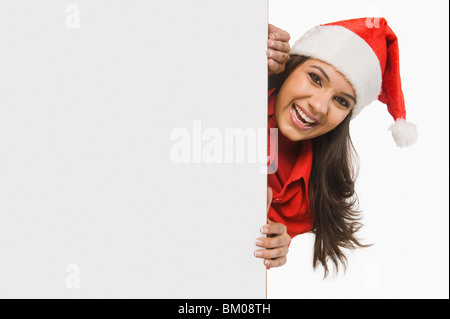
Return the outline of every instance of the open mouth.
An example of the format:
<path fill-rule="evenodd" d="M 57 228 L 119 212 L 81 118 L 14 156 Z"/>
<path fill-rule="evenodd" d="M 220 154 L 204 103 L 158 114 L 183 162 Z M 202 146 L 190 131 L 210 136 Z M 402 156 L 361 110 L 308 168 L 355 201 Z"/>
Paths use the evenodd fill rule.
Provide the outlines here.
<path fill-rule="evenodd" d="M 310 118 L 294 103 L 293 105 L 292 103 L 292 112 L 294 116 L 295 120 L 301 124 L 306 127 L 312 127 L 318 124 L 318 121 Z"/>

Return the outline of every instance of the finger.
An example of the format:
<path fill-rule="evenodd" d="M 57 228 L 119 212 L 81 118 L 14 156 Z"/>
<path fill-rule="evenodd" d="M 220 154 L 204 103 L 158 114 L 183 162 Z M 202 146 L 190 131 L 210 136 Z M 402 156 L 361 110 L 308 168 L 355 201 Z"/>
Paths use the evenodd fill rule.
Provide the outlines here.
<path fill-rule="evenodd" d="M 268 39 L 268 47 L 274 50 L 282 52 L 289 53 L 290 49 L 291 49 L 289 43 L 287 42 L 277 41 Z"/>
<path fill-rule="evenodd" d="M 289 61 L 290 57 L 291 56 L 287 53 L 282 52 L 273 50 L 274 49 L 268 49 L 267 52 L 267 56 L 272 59 L 279 63 L 285 64 L 285 63 Z"/>
<path fill-rule="evenodd" d="M 264 248 L 269 249 L 277 248 L 287 246 L 291 243 L 291 237 L 287 234 L 283 234 L 283 235 L 271 237 L 266 237 L 258 238 L 254 241 L 256 246 Z"/>
<path fill-rule="evenodd" d="M 270 35 L 275 33 L 279 28 L 271 24 L 268 24 L 268 35 L 270 38 Z"/>
<path fill-rule="evenodd" d="M 264 261 L 264 265 L 269 268 L 279 267 L 285 265 L 287 261 L 287 257 L 285 256 L 283 256 L 278 258 L 272 259 L 265 259 Z"/>
<path fill-rule="evenodd" d="M 286 245 L 282 247 L 277 248 L 273 249 L 269 249 L 257 250 L 254 252 L 255 257 L 260 258 L 269 259 L 278 258 L 287 255 L 289 249 Z"/>
<path fill-rule="evenodd" d="M 271 188 L 269 186 L 267 189 L 267 214 L 269 211 L 273 196 L 273 192 Z"/>
<path fill-rule="evenodd" d="M 269 24 L 269 39 L 286 42 L 290 40 L 290 34 L 286 31 Z"/>
<path fill-rule="evenodd" d="M 268 223 L 262 227 L 261 231 L 262 229 L 263 234 L 268 234 L 277 236 L 278 235 L 282 235 L 287 233 L 287 227 L 282 223 L 273 222 L 272 220 L 268 220 Z"/>
<path fill-rule="evenodd" d="M 268 59 L 268 67 L 271 72 L 275 74 L 279 74 L 283 72 L 285 69 L 285 64 L 281 64 L 277 62 L 272 59 Z"/>

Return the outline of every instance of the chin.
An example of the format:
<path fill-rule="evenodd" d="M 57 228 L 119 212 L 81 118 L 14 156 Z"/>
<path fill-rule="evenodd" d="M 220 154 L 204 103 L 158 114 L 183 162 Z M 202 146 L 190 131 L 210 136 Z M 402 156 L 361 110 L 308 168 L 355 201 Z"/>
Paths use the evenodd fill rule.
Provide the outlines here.
<path fill-rule="evenodd" d="M 281 134 L 293 142 L 297 142 L 303 139 L 299 133 L 292 127 L 288 125 L 284 125 L 286 126 L 280 126 L 279 131 L 280 129 Z"/>

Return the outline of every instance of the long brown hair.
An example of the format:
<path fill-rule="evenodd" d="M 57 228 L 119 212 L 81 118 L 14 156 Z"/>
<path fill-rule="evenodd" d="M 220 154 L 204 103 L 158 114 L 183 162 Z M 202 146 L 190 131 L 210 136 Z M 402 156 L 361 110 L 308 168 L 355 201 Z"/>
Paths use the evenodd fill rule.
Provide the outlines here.
<path fill-rule="evenodd" d="M 356 232 L 362 227 L 360 213 L 356 208 L 358 200 L 355 190 L 355 182 L 357 174 L 357 154 L 352 143 L 349 130 L 352 113 L 351 111 L 346 118 L 333 130 L 313 139 L 313 161 L 309 184 L 309 203 L 314 225 L 312 230 L 315 235 L 313 262 L 314 270 L 320 263 L 324 268 L 324 278 L 329 274 L 328 261 L 331 260 L 337 273 L 341 263 L 345 270 L 347 259 L 342 249 L 351 249 L 371 246 L 361 244 L 355 236 Z M 277 75 L 269 75 L 269 90 L 275 88 L 275 94 L 279 91 L 283 83 L 292 72 L 310 58 L 293 54 L 285 67 L 285 71 Z"/>

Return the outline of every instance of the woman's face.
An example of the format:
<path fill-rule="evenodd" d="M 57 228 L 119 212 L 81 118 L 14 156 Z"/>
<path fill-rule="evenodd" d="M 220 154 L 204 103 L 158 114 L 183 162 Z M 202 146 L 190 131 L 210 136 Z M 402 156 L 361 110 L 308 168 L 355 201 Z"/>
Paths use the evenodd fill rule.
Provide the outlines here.
<path fill-rule="evenodd" d="M 309 59 L 294 70 L 284 82 L 277 95 L 275 103 L 275 113 L 277 125 L 282 134 L 292 141 L 297 141 L 310 139 L 324 134 L 332 130 L 342 122 L 350 112 L 356 103 L 356 95 L 352 86 L 341 73 L 336 70 L 333 66 L 319 60 L 313 59 Z"/>

